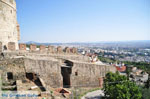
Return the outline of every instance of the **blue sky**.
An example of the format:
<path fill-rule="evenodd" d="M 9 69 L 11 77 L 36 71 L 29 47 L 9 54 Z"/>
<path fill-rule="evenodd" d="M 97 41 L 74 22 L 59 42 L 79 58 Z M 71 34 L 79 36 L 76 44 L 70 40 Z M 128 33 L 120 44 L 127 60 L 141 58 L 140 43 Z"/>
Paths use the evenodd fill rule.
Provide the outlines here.
<path fill-rule="evenodd" d="M 20 25 L 21 33 L 21 42 L 33 41 L 40 42 L 86 42 L 109 41 L 115 41 L 138 40 L 150 40 L 150 0 L 16 0 L 17 4 L 17 11 L 18 21 Z"/>

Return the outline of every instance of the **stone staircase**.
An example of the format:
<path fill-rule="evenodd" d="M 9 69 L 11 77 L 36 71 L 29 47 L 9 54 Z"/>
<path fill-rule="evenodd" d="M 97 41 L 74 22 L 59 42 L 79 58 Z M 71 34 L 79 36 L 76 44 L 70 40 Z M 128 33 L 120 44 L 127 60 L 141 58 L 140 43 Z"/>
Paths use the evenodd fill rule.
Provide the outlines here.
<path fill-rule="evenodd" d="M 16 91 L 17 90 L 16 81 L 4 81 L 6 82 L 2 82 L 1 89 L 3 91 Z"/>

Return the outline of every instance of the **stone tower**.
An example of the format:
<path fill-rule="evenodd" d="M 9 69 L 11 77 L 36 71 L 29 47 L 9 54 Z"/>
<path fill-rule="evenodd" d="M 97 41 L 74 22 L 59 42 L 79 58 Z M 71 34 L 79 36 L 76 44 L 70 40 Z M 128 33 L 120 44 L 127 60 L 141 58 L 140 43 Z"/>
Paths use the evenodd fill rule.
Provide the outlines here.
<path fill-rule="evenodd" d="M 19 26 L 17 21 L 16 8 L 16 1 L 14 0 L 0 0 L 0 51 L 3 50 L 18 50 L 18 40 L 20 40 L 20 33 Z"/>

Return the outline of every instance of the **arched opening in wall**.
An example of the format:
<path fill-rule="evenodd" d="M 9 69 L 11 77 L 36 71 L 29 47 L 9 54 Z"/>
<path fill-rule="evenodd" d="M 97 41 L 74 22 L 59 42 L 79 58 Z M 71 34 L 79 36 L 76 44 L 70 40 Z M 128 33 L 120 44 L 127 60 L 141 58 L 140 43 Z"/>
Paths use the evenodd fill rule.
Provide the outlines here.
<path fill-rule="evenodd" d="M 75 76 L 78 76 L 78 72 L 75 72 Z"/>
<path fill-rule="evenodd" d="M 68 88 L 71 87 L 70 74 L 71 76 L 72 70 L 73 62 L 66 60 L 64 61 L 63 62 L 61 68 L 61 72 L 63 79 L 63 86 L 64 88 Z"/>
<path fill-rule="evenodd" d="M 7 72 L 7 79 L 9 80 L 13 80 L 13 73 L 11 72 Z"/>
<path fill-rule="evenodd" d="M 66 64 L 66 66 L 72 67 L 73 66 L 73 62 L 69 61 L 70 60 L 66 60 L 65 59 L 64 64 Z"/>
<path fill-rule="evenodd" d="M 26 78 L 32 81 L 34 81 L 36 78 L 36 74 L 32 73 L 26 73 Z"/>
<path fill-rule="evenodd" d="M 7 46 L 5 44 L 3 48 L 5 49 L 3 50 L 7 50 Z"/>
<path fill-rule="evenodd" d="M 33 73 L 26 73 L 26 78 L 33 82 L 34 82 L 35 85 L 39 87 L 41 91 L 46 91 L 46 90 L 41 81 L 37 74 Z"/>

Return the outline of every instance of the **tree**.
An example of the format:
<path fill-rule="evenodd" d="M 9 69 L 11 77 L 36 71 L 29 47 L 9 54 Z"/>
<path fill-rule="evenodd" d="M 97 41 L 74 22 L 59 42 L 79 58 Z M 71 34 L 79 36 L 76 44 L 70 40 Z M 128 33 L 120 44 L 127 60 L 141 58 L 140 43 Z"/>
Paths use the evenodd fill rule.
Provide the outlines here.
<path fill-rule="evenodd" d="M 145 86 L 148 90 L 150 87 L 150 77 L 148 77 L 148 79 L 146 83 L 145 82 Z"/>
<path fill-rule="evenodd" d="M 127 76 L 128 81 L 129 80 L 130 72 L 131 74 L 131 69 L 127 66 L 126 72 Z"/>
<path fill-rule="evenodd" d="M 145 84 L 145 86 L 141 86 L 142 95 L 142 99 L 150 99 L 150 76 Z"/>
<path fill-rule="evenodd" d="M 106 78 L 104 80 L 104 88 L 105 98 L 108 99 L 141 99 L 142 95 L 140 90 L 138 86 L 133 82 L 129 81 L 126 76 L 119 75 L 118 71 L 117 73 L 108 73 L 106 74 Z"/>
<path fill-rule="evenodd" d="M 143 88 L 141 89 L 142 91 L 142 99 L 150 99 L 150 88 L 146 89 L 148 88 Z"/>

